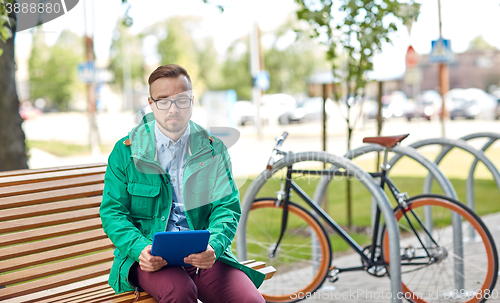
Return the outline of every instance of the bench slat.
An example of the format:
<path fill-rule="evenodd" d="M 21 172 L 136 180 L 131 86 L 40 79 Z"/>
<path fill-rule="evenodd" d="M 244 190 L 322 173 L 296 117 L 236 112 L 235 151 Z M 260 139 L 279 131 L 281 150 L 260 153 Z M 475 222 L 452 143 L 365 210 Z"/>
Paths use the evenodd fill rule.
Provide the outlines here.
<path fill-rule="evenodd" d="M 95 218 L 93 219 L 59 225 L 55 226 L 46 227 L 34 230 L 30 230 L 21 232 L 8 234 L 4 235 L 0 235 L 0 245 L 5 246 L 13 245 L 27 242 L 40 240 L 48 238 L 72 234 L 80 232 L 92 230 L 97 229 L 102 229 L 102 223 L 100 218 Z"/>
<path fill-rule="evenodd" d="M 40 205 L 35 205 L 16 208 L 0 210 L 0 221 L 5 221 L 18 219 L 57 213 L 70 211 L 94 207 L 99 207 L 102 200 L 102 196 L 97 196 L 93 197 L 68 200 L 57 202 L 47 203 L 40 207 Z"/>
<path fill-rule="evenodd" d="M 44 277 L 74 270 L 94 265 L 113 260 L 113 251 L 106 251 L 103 252 L 81 257 L 63 261 L 51 264 L 5 274 L 0 275 L 0 285 L 10 285 Z"/>
<path fill-rule="evenodd" d="M 101 302 L 107 298 L 114 297 L 115 293 L 109 286 L 107 289 L 103 289 L 90 292 L 86 292 L 86 293 L 74 296 L 64 299 L 55 301 L 51 301 L 51 302 L 58 303 L 74 303 L 87 302 L 85 303 L 95 302 L 95 300 L 99 300 L 96 302 Z"/>
<path fill-rule="evenodd" d="M 70 246 L 70 243 L 63 242 L 59 242 L 61 247 L 63 245 L 68 247 L 61 248 L 25 256 L 19 257 L 11 253 L 10 257 L 17 257 L 14 259 L 10 259 L 0 262 L 0 272 L 6 272 L 19 269 L 26 267 L 33 266 L 62 259 L 78 256 L 80 255 L 114 248 L 114 246 L 108 238 L 104 238 L 96 241 L 92 241 L 87 239 L 84 243 Z M 29 247 L 31 251 L 42 251 L 42 249 L 37 247 L 39 242 L 34 243 L 30 243 L 31 247 Z M 21 246 L 17 246 L 18 252 L 22 252 L 25 254 Z M 59 240 L 59 238 L 53 240 Z"/>
<path fill-rule="evenodd" d="M 99 207 L 94 208 L 86 209 L 67 212 L 24 219 L 13 220 L 13 221 L 0 222 L 0 233 L 7 233 L 26 230 L 66 223 L 89 219 L 94 218 L 99 218 Z"/>
<path fill-rule="evenodd" d="M 258 270 L 266 275 L 265 280 L 272 278 L 276 271 L 276 269 L 275 268 L 271 266 L 267 266 L 267 267 Z"/>
<path fill-rule="evenodd" d="M 12 196 L 17 195 L 23 195 L 33 193 L 59 189 L 70 188 L 80 186 L 102 183 L 104 179 L 104 174 L 100 174 L 96 175 L 91 175 L 79 177 L 68 179 L 51 181 L 41 182 L 36 183 L 36 187 L 31 184 L 27 184 L 12 186 L 4 187 L 0 187 L 0 197 Z"/>
<path fill-rule="evenodd" d="M 0 172 L 0 178 L 8 177 L 13 176 L 21 176 L 37 174 L 45 173 L 50 172 L 57 172 L 73 170 L 80 171 L 83 169 L 87 169 L 97 167 L 102 167 L 106 168 L 107 164 L 105 163 L 94 163 L 92 164 L 72 165 L 57 167 L 46 168 L 32 169 L 25 169 L 8 171 Z"/>
<path fill-rule="evenodd" d="M 112 262 L 105 263 L 78 270 L 73 271 L 50 277 L 5 288 L 0 291 L 0 300 L 9 299 L 52 288 L 57 287 L 76 282 L 108 274 L 111 267 Z"/>
<path fill-rule="evenodd" d="M 26 256 L 27 255 L 53 250 L 70 246 L 108 238 L 102 229 L 95 229 L 97 230 L 88 231 L 49 239 L 12 246 L 0 249 L 0 260 L 5 260 L 10 258 Z M 0 272 L 3 272 L 1 268 Z"/>
<path fill-rule="evenodd" d="M 107 282 L 109 275 L 104 275 L 93 278 L 72 283 L 54 288 L 48 289 L 41 291 L 18 297 L 2 301 L 2 302 L 7 303 L 16 303 L 20 302 L 27 303 L 50 303 L 70 297 L 74 295 L 81 294 L 88 292 L 94 289 L 98 290 L 105 288 L 110 288 Z"/>
<path fill-rule="evenodd" d="M 40 205 L 44 203 L 73 199 L 96 196 L 102 195 L 104 184 L 96 184 L 94 185 L 90 185 L 74 188 L 49 191 L 38 193 L 27 194 L 22 196 L 6 197 L 0 198 L 0 209 L 6 209 L 10 208 L 34 205 Z"/>
<path fill-rule="evenodd" d="M 265 262 L 258 261 L 255 261 L 245 264 L 246 266 L 251 268 L 255 270 L 257 270 L 261 269 L 265 267 Z"/>
<path fill-rule="evenodd" d="M 32 303 L 47 303 L 62 302 L 67 299 L 77 298 L 84 295 L 91 293 L 99 293 L 103 291 L 111 291 L 114 295 L 114 292 L 110 287 L 108 284 L 103 284 L 101 285 L 95 286 L 81 290 L 77 290 L 57 296 L 58 297 L 53 296 L 53 297 L 42 300 L 40 300 L 40 299 Z"/>
<path fill-rule="evenodd" d="M 84 169 L 56 171 L 44 173 L 23 175 L 15 176 L 6 176 L 0 178 L 0 187 L 11 186 L 26 184 L 42 182 L 50 180 L 67 179 L 87 175 L 98 174 L 102 174 L 106 171 L 106 166 L 101 167 L 97 167 Z"/>
<path fill-rule="evenodd" d="M 112 303 L 122 303 L 126 302 L 129 303 L 135 298 L 135 294 L 132 292 L 128 292 L 126 293 L 118 294 L 111 298 L 110 299 L 101 301 L 101 302 Z M 139 302 L 144 303 L 157 303 L 157 301 L 151 297 L 148 293 L 144 292 L 140 292 Z"/>

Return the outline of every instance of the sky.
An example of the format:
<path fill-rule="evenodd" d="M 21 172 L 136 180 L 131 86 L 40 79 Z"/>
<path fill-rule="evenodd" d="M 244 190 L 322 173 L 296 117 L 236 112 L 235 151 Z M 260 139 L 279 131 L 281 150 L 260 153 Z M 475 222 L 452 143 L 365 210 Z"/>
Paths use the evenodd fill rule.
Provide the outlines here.
<path fill-rule="evenodd" d="M 109 50 L 114 29 L 117 21 L 130 5 L 129 15 L 133 18 L 134 23 L 130 30 L 136 33 L 157 22 L 178 15 L 200 17 L 201 27 L 196 33 L 199 37 L 212 36 L 217 50 L 222 56 L 230 44 L 237 39 L 248 34 L 254 22 L 258 24 L 264 34 L 263 41 L 265 47 L 265 34 L 271 32 L 284 22 L 287 16 L 294 13 L 296 6 L 294 0 L 241 0 L 235 1 L 225 0 L 211 1 L 226 7 L 222 13 L 215 5 L 204 3 L 200 0 L 129 0 L 127 5 L 122 5 L 122 0 L 80 0 L 79 4 L 72 10 L 60 17 L 43 25 L 48 44 L 53 44 L 63 29 L 68 29 L 82 36 L 85 32 L 84 7 L 88 7 L 88 12 L 94 11 L 95 15 L 94 21 L 87 22 L 87 30 L 94 35 L 94 41 L 96 56 L 100 62 L 105 62 L 109 55 Z M 466 50 L 471 40 L 480 35 L 489 43 L 500 49 L 500 0 L 441 0 L 442 14 L 442 31 L 444 39 L 450 39 L 453 52 L 458 53 Z M 396 33 L 392 35 L 393 44 L 384 46 L 381 54 L 377 54 L 374 59 L 375 74 L 381 77 L 395 77 L 404 73 L 406 48 L 411 44 L 419 54 L 428 54 L 431 49 L 431 41 L 439 38 L 438 7 L 438 0 L 420 0 L 421 12 L 417 21 L 413 25 L 409 34 L 407 27 L 400 24 Z M 16 51 L 19 58 L 28 58 L 31 47 L 31 32 L 28 30 L 16 33 Z M 155 62 L 155 40 L 146 40 L 144 48 L 147 57 L 145 62 Z"/>

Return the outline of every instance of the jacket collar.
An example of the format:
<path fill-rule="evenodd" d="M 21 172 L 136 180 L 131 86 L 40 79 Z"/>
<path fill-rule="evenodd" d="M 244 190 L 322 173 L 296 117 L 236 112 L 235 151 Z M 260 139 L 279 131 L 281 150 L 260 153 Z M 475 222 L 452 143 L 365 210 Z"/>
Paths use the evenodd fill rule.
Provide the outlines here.
<path fill-rule="evenodd" d="M 142 160 L 149 162 L 158 162 L 156 158 L 155 120 L 153 113 L 148 113 L 142 117 L 141 123 L 129 132 L 129 138 L 131 141 L 131 154 L 135 159 Z M 187 160 L 199 153 L 203 153 L 208 151 L 212 151 L 212 155 L 215 155 L 212 143 L 213 140 L 204 128 L 192 121 L 189 121 L 190 132 L 189 139 L 190 152 L 189 152 Z"/>

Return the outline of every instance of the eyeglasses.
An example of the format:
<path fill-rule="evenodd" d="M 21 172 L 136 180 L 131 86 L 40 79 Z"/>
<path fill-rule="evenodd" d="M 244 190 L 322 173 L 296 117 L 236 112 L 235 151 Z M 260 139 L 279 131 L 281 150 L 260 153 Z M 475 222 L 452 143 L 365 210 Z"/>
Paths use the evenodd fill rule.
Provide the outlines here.
<path fill-rule="evenodd" d="M 156 107 L 160 110 L 169 110 L 173 103 L 174 104 L 180 109 L 186 109 L 190 107 L 192 103 L 193 99 L 193 96 L 189 96 L 184 97 L 181 97 L 173 100 L 169 99 L 160 99 L 156 100 L 151 97 L 151 101 L 152 100 L 156 103 Z"/>

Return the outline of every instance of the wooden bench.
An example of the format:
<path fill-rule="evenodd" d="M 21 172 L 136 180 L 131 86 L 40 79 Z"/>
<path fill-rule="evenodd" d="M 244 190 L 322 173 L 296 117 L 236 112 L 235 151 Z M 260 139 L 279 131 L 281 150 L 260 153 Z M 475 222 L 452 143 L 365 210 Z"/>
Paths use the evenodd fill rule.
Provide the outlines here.
<path fill-rule="evenodd" d="M 0 173 L 0 301 L 5 303 L 18 302 L 34 302 L 38 303 L 51 302 L 131 302 L 135 297 L 133 292 L 116 295 L 107 283 L 108 276 L 112 263 L 114 246 L 103 231 L 98 212 L 102 197 L 106 164 L 93 164 L 91 165 L 71 166 L 46 169 L 8 171 Z M 273 276 L 275 269 L 261 262 L 245 261 L 246 264 L 266 274 L 266 279 Z M 139 297 L 140 302 L 157 302 L 143 291 Z"/>

